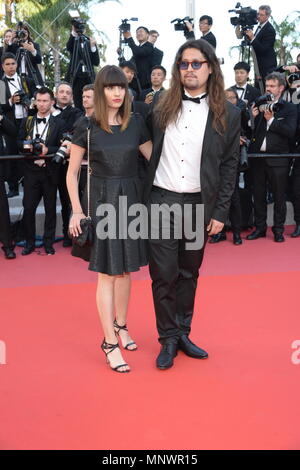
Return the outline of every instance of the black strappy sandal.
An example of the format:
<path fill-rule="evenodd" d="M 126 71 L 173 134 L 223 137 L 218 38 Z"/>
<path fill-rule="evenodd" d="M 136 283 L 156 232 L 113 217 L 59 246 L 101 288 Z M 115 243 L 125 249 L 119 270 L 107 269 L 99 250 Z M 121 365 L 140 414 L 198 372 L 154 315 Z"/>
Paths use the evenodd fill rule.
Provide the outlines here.
<path fill-rule="evenodd" d="M 122 367 L 127 366 L 129 367 L 127 363 L 121 364 L 115 367 L 111 367 L 110 362 L 107 356 L 117 348 L 119 348 L 119 344 L 111 344 L 106 342 L 105 339 L 104 339 L 101 345 L 101 348 L 103 352 L 104 352 L 106 356 L 106 360 L 112 370 L 121 373 L 126 373 L 130 372 L 130 369 L 126 370 L 118 370 Z M 109 350 L 107 353 L 106 350 Z"/>
<path fill-rule="evenodd" d="M 115 329 L 115 331 L 118 336 L 120 336 L 119 332 L 121 331 L 119 330 L 123 330 L 128 332 L 128 329 L 126 324 L 122 326 L 121 326 L 117 323 L 116 319 L 115 319 L 113 324 Z M 138 349 L 137 346 L 135 348 L 131 349 L 129 349 L 129 346 L 134 345 L 136 345 L 135 341 L 131 341 L 133 342 L 130 342 L 124 346 L 123 345 L 124 349 L 125 349 L 129 351 L 135 351 Z"/>

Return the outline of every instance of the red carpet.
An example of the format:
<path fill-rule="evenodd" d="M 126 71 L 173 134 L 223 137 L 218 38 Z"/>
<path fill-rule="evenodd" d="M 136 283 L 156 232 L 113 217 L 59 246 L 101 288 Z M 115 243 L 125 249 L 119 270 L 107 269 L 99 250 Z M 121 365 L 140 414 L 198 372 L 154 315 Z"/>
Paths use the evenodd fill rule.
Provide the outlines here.
<path fill-rule="evenodd" d="M 189 358 L 180 353 L 170 371 L 158 371 L 155 367 L 155 358 L 158 352 L 150 284 L 146 269 L 134 277 L 129 316 L 130 331 L 140 347 L 137 352 L 123 354 L 133 368 L 130 374 L 117 374 L 109 370 L 99 346 L 102 336 L 95 304 L 95 275 L 86 271 L 84 263 L 69 256 L 68 251 L 59 247 L 54 257 L 33 255 L 10 262 L 0 258 L 0 299 L 1 313 L 0 340 L 6 343 L 6 364 L 0 365 L 0 449 L 300 449 L 299 425 L 300 419 L 299 392 L 300 366 L 292 363 L 292 343 L 300 338 L 299 288 L 300 284 L 299 239 L 293 240 L 288 237 L 285 244 L 276 244 L 270 239 L 246 242 L 239 248 L 226 241 L 216 246 L 208 246 L 206 260 L 199 283 L 192 339 L 210 352 L 210 359 L 202 361 Z"/>

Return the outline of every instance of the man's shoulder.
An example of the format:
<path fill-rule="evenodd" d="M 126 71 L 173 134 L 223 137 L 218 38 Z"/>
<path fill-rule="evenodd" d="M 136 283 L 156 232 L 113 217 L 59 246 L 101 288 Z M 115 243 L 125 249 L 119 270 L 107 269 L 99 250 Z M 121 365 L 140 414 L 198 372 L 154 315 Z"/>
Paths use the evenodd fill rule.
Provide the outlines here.
<path fill-rule="evenodd" d="M 241 112 L 241 111 L 238 107 L 227 101 L 226 102 L 226 109 L 227 115 L 228 115 L 230 119 L 234 119 L 236 117 L 240 116 Z"/>

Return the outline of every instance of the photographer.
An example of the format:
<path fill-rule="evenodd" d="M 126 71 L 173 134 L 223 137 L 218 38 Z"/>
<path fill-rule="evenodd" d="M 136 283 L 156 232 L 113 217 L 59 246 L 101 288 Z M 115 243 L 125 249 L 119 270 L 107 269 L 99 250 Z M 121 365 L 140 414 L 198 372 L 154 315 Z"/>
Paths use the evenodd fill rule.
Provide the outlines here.
<path fill-rule="evenodd" d="M 151 104 L 153 100 L 154 94 L 165 89 L 163 87 L 163 82 L 165 81 L 166 77 L 166 69 L 162 66 L 157 65 L 152 68 L 151 75 L 151 83 L 152 87 L 143 91 L 140 97 L 140 101 L 144 101 L 147 104 Z"/>
<path fill-rule="evenodd" d="M 155 30 L 150 30 L 149 32 L 149 36 L 148 40 L 152 45 L 153 43 L 152 65 L 152 67 L 153 67 L 157 65 L 161 65 L 164 53 L 156 47 L 155 48 L 155 44 L 159 36 L 159 33 Z"/>
<path fill-rule="evenodd" d="M 151 87 L 151 82 L 150 78 L 151 74 L 153 51 L 153 44 L 148 41 L 149 37 L 149 30 L 145 27 L 141 26 L 136 29 L 136 38 L 139 43 L 139 46 L 136 45 L 133 39 L 130 31 L 123 32 L 123 36 L 127 41 L 128 46 L 132 49 L 133 57 L 130 59 L 135 63 L 137 70 L 137 77 L 140 83 L 141 89 L 146 89 Z"/>
<path fill-rule="evenodd" d="M 3 96 L 1 104 L 4 115 L 12 121 L 13 121 L 18 130 L 24 117 L 27 117 L 30 104 L 30 100 L 33 96 L 36 89 L 33 80 L 27 77 L 17 75 L 17 62 L 14 54 L 8 52 L 3 55 L 1 59 L 4 74 L 0 84 L 4 84 L 5 96 Z M 22 175 L 21 169 L 22 165 L 20 162 L 12 161 L 9 164 L 11 173 L 8 179 L 9 189 L 8 197 L 13 197 L 19 195 L 18 182 Z M 18 149 L 16 139 L 6 135 L 6 144 L 8 154 L 18 154 Z"/>
<path fill-rule="evenodd" d="M 41 64 L 42 60 L 41 54 L 40 47 L 38 43 L 34 42 L 30 36 L 30 32 L 28 26 L 19 21 L 16 31 L 13 32 L 12 44 L 7 47 L 7 51 L 15 54 L 18 66 L 18 71 L 19 75 L 24 75 L 29 78 L 33 80 L 36 86 L 43 86 L 44 82 L 38 67 L 38 64 Z"/>
<path fill-rule="evenodd" d="M 65 123 L 66 132 L 69 134 L 73 134 L 74 124 L 83 114 L 81 110 L 73 106 L 73 94 L 71 85 L 65 82 L 62 82 L 57 86 L 55 96 L 56 102 L 53 107 L 52 116 L 59 116 Z M 71 211 L 69 197 L 66 185 L 66 176 L 68 168 L 68 161 L 63 158 L 62 165 L 59 165 L 60 177 L 58 188 L 62 210 L 61 209 L 63 225 L 63 247 L 67 247 L 73 245 L 68 235 L 68 228 Z M 70 142 L 63 142 L 62 145 L 65 149 L 66 157 L 68 157 L 70 152 Z"/>
<path fill-rule="evenodd" d="M 3 36 L 3 46 L 0 47 L 0 57 L 1 59 L 2 55 L 6 53 L 7 51 L 7 47 L 11 45 L 12 43 L 13 34 L 13 30 L 12 29 L 8 29 L 4 31 Z M 0 64 L 0 79 L 2 78 L 3 74 L 2 64 Z"/>
<path fill-rule="evenodd" d="M 252 111 L 255 118 L 255 128 L 253 137 L 250 148 L 250 153 L 265 153 L 288 154 L 290 151 L 290 146 L 295 136 L 297 121 L 297 109 L 294 104 L 288 103 L 281 99 L 282 94 L 285 88 L 285 80 L 279 72 L 274 72 L 266 76 L 266 93 L 272 96 L 263 95 L 252 105 Z M 253 172 L 253 184 L 255 229 L 251 234 L 247 236 L 247 240 L 254 240 L 258 238 L 266 236 L 267 222 L 267 202 L 266 198 L 267 190 L 267 181 L 269 181 L 274 199 L 274 221 L 272 230 L 274 235 L 274 242 L 283 242 L 284 225 L 286 217 L 286 200 L 285 196 L 290 164 L 289 158 L 271 157 L 265 158 L 253 158 L 251 164 Z"/>
<path fill-rule="evenodd" d="M 247 83 L 249 79 L 250 67 L 249 63 L 243 62 L 239 62 L 234 66 L 235 80 L 235 84 L 231 88 L 237 91 L 238 97 L 247 103 L 247 105 L 251 105 L 260 94 L 258 89 L 254 87 Z"/>
<path fill-rule="evenodd" d="M 21 154 L 26 150 L 37 158 L 33 159 L 25 159 L 24 184 L 24 195 L 23 199 L 24 211 L 23 217 L 26 240 L 26 244 L 21 255 L 28 255 L 34 251 L 35 247 L 35 218 L 36 210 L 41 199 L 43 197 L 45 209 L 45 220 L 43 241 L 46 254 L 55 254 L 53 243 L 55 239 L 56 217 L 56 201 L 57 187 L 59 180 L 59 166 L 48 159 L 42 158 L 48 154 L 55 154 L 60 145 L 65 128 L 65 122 L 58 117 L 51 116 L 51 109 L 54 103 L 54 97 L 53 93 L 50 89 L 43 87 L 36 92 L 36 100 L 37 114 L 24 119 L 21 125 L 18 137 L 18 144 Z"/>
<path fill-rule="evenodd" d="M 201 38 L 199 39 L 203 39 L 210 43 L 215 50 L 217 44 L 216 39 L 213 33 L 210 31 L 213 24 L 213 20 L 211 16 L 205 15 L 204 15 L 200 17 L 199 22 L 199 29 L 202 34 Z M 194 28 L 193 24 L 187 21 L 186 20 L 186 25 L 189 32 L 186 36 L 187 40 L 191 39 L 195 39 Z"/>
<path fill-rule="evenodd" d="M 9 209 L 7 197 L 5 189 L 4 176 L 4 162 L 0 162 L 0 240 L 3 244 L 2 250 L 4 251 L 5 257 L 7 259 L 13 259 L 17 257 L 14 252 L 13 241 L 11 237 L 10 222 Z M 3 138 L 8 135 L 13 138 L 16 138 L 17 131 L 13 123 L 7 118 L 3 114 L 0 108 L 0 155 L 6 154 L 3 143 Z"/>
<path fill-rule="evenodd" d="M 83 34 L 85 23 L 79 18 L 72 21 L 72 30 L 68 41 L 66 47 L 71 57 L 65 79 L 68 82 L 72 85 L 74 98 L 74 103 L 77 108 L 82 109 L 82 90 L 85 84 L 93 83 L 95 78 L 94 66 L 99 66 L 100 62 L 99 52 L 95 38 L 89 38 Z"/>
<path fill-rule="evenodd" d="M 269 21 L 271 14 L 271 8 L 267 5 L 263 5 L 259 7 L 257 18 L 259 25 L 254 33 L 250 28 L 245 33 L 250 42 L 257 59 L 258 71 L 255 70 L 256 80 L 256 87 L 259 79 L 265 81 L 266 75 L 275 70 L 277 65 L 276 54 L 274 48 L 276 33 L 274 28 Z"/>

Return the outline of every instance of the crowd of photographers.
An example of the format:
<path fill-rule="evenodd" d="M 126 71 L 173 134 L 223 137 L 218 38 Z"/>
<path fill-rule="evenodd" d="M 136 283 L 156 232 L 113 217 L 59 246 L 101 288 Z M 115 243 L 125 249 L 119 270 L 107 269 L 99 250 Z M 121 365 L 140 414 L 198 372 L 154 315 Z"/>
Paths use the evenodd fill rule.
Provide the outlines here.
<path fill-rule="evenodd" d="M 91 116 L 93 112 L 93 84 L 95 76 L 94 66 L 99 66 L 99 54 L 95 39 L 84 36 L 84 24 L 78 19 L 72 25 L 72 30 L 66 47 L 70 54 L 70 60 L 65 80 L 56 86 L 55 93 L 45 85 L 38 66 L 41 62 L 40 46 L 31 39 L 28 27 L 20 22 L 15 30 L 8 29 L 4 32 L 0 72 L 0 156 L 10 155 L 9 159 L 0 158 L 0 239 L 6 259 L 15 259 L 14 236 L 11 229 L 8 198 L 18 196 L 20 181 L 23 186 L 23 207 L 22 226 L 25 244 L 21 255 L 28 255 L 35 250 L 35 219 L 38 205 L 43 197 L 45 212 L 43 243 L 45 254 L 53 254 L 56 228 L 57 192 L 60 196 L 63 226 L 63 246 L 68 247 L 72 243 L 68 234 L 70 203 L 66 185 L 66 175 L 72 135 L 76 123 Z M 241 109 L 241 157 L 229 217 L 229 225 L 233 233 L 233 244 L 242 245 L 241 231 L 246 228 L 255 227 L 246 239 L 251 240 L 266 236 L 267 220 L 267 202 L 274 201 L 273 233 L 275 242 L 283 242 L 287 195 L 292 200 L 294 209 L 295 227 L 292 237 L 300 237 L 300 158 L 287 158 L 287 154 L 300 153 L 300 108 L 298 92 L 300 88 L 300 53 L 295 63 L 278 67 L 274 49 L 275 31 L 269 20 L 271 13 L 270 6 L 262 5 L 257 12 L 250 8 L 234 10 L 239 15 L 231 20 L 236 29 L 236 34 L 252 52 L 255 76 L 255 86 L 248 84 L 250 69 L 248 61 L 238 62 L 234 68 L 235 83 L 225 91 L 227 100 Z M 162 92 L 167 73 L 162 64 L 163 52 L 155 46 L 160 33 L 142 26 L 136 29 L 136 43 L 133 38 L 127 20 L 123 20 L 120 30 L 120 43 L 118 51 L 119 64 L 127 78 L 132 98 L 132 111 L 140 113 L 145 119 L 155 94 Z M 199 20 L 200 37 L 216 48 L 218 43 L 212 31 L 213 19 L 207 15 L 202 15 Z M 194 27 L 190 18 L 175 19 L 175 29 L 183 31 L 186 39 L 195 39 Z M 79 185 L 81 197 L 84 192 L 88 162 L 83 159 Z M 224 230 L 210 239 L 210 243 L 217 243 L 227 238 Z M 124 43 L 132 52 L 132 58 L 126 61 L 124 57 Z M 141 157 L 140 174 L 142 179 L 147 169 Z M 262 158 L 247 158 L 247 153 L 258 155 Z M 6 193 L 5 180 L 9 185 Z M 243 180 L 243 190 L 239 187 Z"/>

